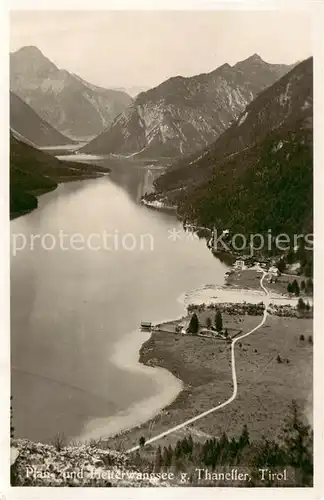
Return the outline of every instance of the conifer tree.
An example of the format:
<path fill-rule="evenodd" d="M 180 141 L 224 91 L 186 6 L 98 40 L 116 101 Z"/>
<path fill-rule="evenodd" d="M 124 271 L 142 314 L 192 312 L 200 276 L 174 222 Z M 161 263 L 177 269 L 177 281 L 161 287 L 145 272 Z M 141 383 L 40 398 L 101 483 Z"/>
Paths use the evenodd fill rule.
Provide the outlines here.
<path fill-rule="evenodd" d="M 162 457 L 161 446 L 158 446 L 155 456 L 155 462 L 154 467 L 155 465 L 155 471 L 159 472 L 161 468 L 162 464 Z"/>
<path fill-rule="evenodd" d="M 310 426 L 304 423 L 300 410 L 295 400 L 293 400 L 290 406 L 290 412 L 283 430 L 283 437 L 288 463 L 295 468 L 299 475 L 303 485 L 310 485 L 312 481 L 313 468 L 312 461 L 312 432 Z"/>
<path fill-rule="evenodd" d="M 218 332 L 222 331 L 223 327 L 223 323 L 222 316 L 221 312 L 218 309 L 215 316 L 215 327 Z"/>
<path fill-rule="evenodd" d="M 297 280 L 295 279 L 292 284 L 292 288 L 293 294 L 294 292 L 296 296 L 299 296 L 300 292 L 300 290 Z"/>
<path fill-rule="evenodd" d="M 190 322 L 188 328 L 188 332 L 193 334 L 197 334 L 199 329 L 199 322 L 198 317 L 196 313 L 193 313 L 192 318 L 191 316 Z"/>
<path fill-rule="evenodd" d="M 249 444 L 250 442 L 248 429 L 246 424 L 244 424 L 241 435 L 239 439 L 239 447 L 242 448 Z"/>

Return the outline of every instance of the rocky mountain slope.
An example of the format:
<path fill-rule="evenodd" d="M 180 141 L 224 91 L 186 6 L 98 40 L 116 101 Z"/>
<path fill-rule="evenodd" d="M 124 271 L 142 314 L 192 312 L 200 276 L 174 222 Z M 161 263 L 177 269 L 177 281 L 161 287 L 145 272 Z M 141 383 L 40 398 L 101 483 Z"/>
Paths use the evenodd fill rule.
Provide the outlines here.
<path fill-rule="evenodd" d="M 252 101 L 259 92 L 270 85 L 288 71 L 290 67 L 285 65 L 269 64 L 263 61 L 258 55 L 254 55 L 232 67 L 226 63 L 210 73 L 187 78 L 179 76 L 167 80 L 158 86 L 140 94 L 129 108 L 119 115 L 115 119 L 105 132 L 83 147 L 82 152 L 101 153 L 114 153 L 128 155 L 138 154 L 148 157 L 164 156 L 169 157 L 185 156 L 215 141 L 228 126 L 232 120 L 237 118 L 248 103 Z"/>
<path fill-rule="evenodd" d="M 11 485 L 16 486 L 58 486 L 73 487 L 77 486 L 98 487 L 129 487 L 170 486 L 170 481 L 163 478 L 158 478 L 158 473 L 150 474 L 150 470 L 140 471 L 129 457 L 114 450 L 100 448 L 96 445 L 87 445 L 56 447 L 46 444 L 36 443 L 21 439 L 12 441 L 11 455 L 15 451 L 15 460 L 11 467 Z"/>
<path fill-rule="evenodd" d="M 179 207 L 180 212 L 184 218 L 205 225 L 245 232 L 267 231 L 270 227 L 274 233 L 283 232 L 290 233 L 312 228 L 312 187 L 313 165 L 312 152 L 313 130 L 312 120 L 313 114 L 313 61 L 311 57 L 299 64 L 249 104 L 236 122 L 228 129 L 211 146 L 188 158 L 175 163 L 167 172 L 157 180 L 156 187 L 160 196 L 165 196 Z"/>
<path fill-rule="evenodd" d="M 11 218 L 16 217 L 37 207 L 37 200 L 36 196 L 56 188 L 58 182 L 96 177 L 106 172 L 108 170 L 81 163 L 63 162 L 19 140 L 11 133 L 10 136 L 10 214 Z"/>
<path fill-rule="evenodd" d="M 29 106 L 19 97 L 12 92 L 10 92 L 10 126 L 13 133 L 20 136 L 22 139 L 24 138 L 32 144 L 36 146 L 46 146 L 65 145 L 73 143 L 73 141 L 62 134 L 44 120 Z"/>
<path fill-rule="evenodd" d="M 28 46 L 10 54 L 10 89 L 28 104 L 46 121 L 62 133 L 73 138 L 89 138 L 97 135 L 105 129 L 115 116 L 122 112 L 132 101 L 131 97 L 124 92 L 106 89 L 90 84 L 78 76 L 58 67 L 42 54 L 40 50 L 33 46 Z"/>

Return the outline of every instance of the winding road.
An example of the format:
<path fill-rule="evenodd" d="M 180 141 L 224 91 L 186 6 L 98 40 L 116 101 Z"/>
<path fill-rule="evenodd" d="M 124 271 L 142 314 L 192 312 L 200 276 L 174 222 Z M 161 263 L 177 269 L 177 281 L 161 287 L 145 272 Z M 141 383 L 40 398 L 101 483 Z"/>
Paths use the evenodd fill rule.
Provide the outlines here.
<path fill-rule="evenodd" d="M 235 338 L 231 344 L 231 362 L 233 386 L 233 392 L 230 398 L 224 402 L 216 406 L 169 429 L 149 439 L 145 443 L 145 445 L 150 444 L 197 421 L 214 412 L 230 404 L 237 396 L 238 389 L 236 368 L 235 355 L 235 346 L 238 341 L 248 336 L 258 330 L 265 323 L 268 313 L 268 300 L 266 300 L 262 321 L 258 325 L 246 333 L 240 336 Z M 266 298 L 269 299 L 269 293 L 263 284 L 264 279 L 267 274 L 264 270 L 260 280 L 260 286 L 266 294 Z M 127 450 L 126 453 L 131 453 L 141 448 L 137 445 Z"/>

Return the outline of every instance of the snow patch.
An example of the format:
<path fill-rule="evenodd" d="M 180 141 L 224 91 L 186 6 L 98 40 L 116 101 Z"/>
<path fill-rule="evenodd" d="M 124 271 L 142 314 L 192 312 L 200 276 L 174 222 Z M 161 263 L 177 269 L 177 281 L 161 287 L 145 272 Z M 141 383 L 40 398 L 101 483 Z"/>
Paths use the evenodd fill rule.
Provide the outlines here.
<path fill-rule="evenodd" d="M 110 122 L 102 112 L 103 108 L 107 113 L 107 111 L 112 112 L 111 106 L 108 105 L 107 99 L 102 99 L 99 95 L 96 99 L 92 94 L 91 96 L 88 92 L 84 91 L 85 92 L 82 92 L 83 97 L 92 105 L 99 115 L 103 126 L 107 127 Z"/>
<path fill-rule="evenodd" d="M 244 122 L 246 119 L 248 115 L 248 112 L 245 112 L 239 120 L 238 122 L 238 126 L 241 126 Z"/>
<path fill-rule="evenodd" d="M 286 87 L 285 93 L 280 94 L 279 98 L 279 102 L 282 107 L 286 102 L 290 100 L 289 91 L 290 91 L 291 83 L 289 82 Z"/>

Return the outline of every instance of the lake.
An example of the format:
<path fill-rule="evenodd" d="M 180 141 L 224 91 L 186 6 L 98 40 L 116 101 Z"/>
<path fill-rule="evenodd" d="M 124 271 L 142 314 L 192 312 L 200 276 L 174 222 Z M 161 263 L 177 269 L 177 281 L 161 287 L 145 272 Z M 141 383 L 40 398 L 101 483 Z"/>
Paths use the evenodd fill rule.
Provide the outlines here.
<path fill-rule="evenodd" d="M 11 343 L 12 387 L 15 435 L 49 443 L 59 432 L 69 439 L 88 439 L 108 436 L 145 421 L 174 399 L 181 389 L 181 382 L 165 370 L 143 366 L 138 363 L 138 348 L 149 335 L 138 330 L 141 320 L 156 322 L 181 316 L 184 312 L 183 294 L 207 283 L 222 285 L 227 267 L 208 250 L 205 241 L 185 232 L 174 214 L 150 209 L 140 204 L 140 197 L 152 188 L 153 179 L 161 172 L 155 167 L 119 163 L 114 165 L 110 176 L 62 184 L 54 191 L 40 197 L 38 209 L 11 222 L 12 242 L 16 241 L 17 249 L 11 259 Z"/>

